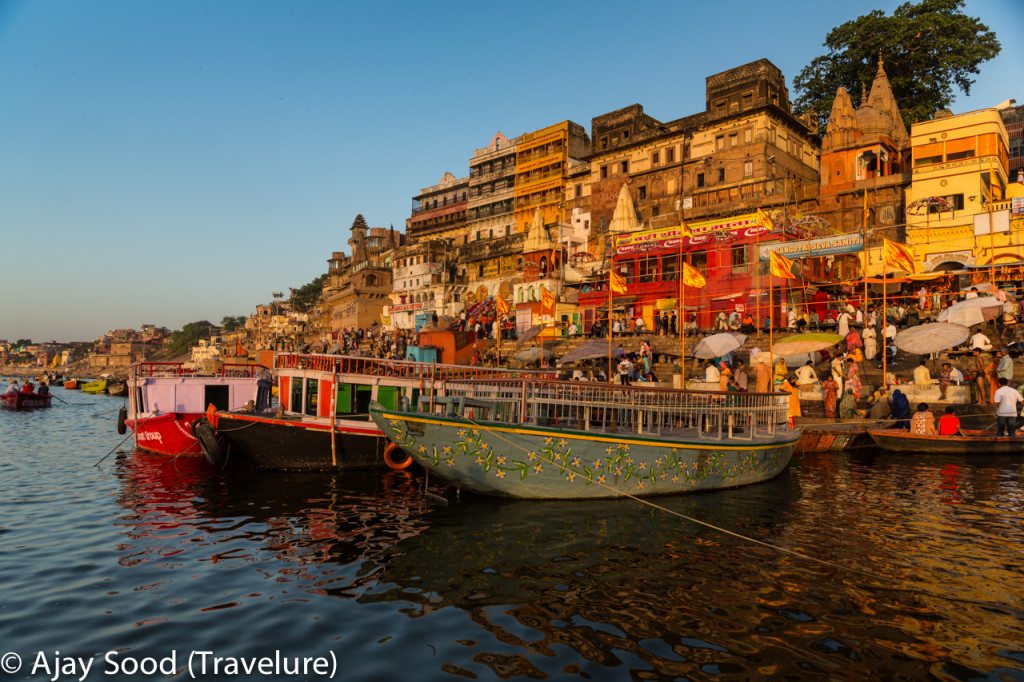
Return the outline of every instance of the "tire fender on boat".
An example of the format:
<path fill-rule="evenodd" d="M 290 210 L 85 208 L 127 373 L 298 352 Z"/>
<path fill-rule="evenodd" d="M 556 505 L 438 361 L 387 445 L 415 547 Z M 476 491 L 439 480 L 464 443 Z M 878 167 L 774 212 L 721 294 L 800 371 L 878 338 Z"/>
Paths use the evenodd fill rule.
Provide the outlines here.
<path fill-rule="evenodd" d="M 126 421 L 127 417 L 127 409 L 122 406 L 119 410 L 117 420 L 117 434 L 124 435 L 127 431 Z"/>
<path fill-rule="evenodd" d="M 213 427 L 205 417 L 201 417 L 193 422 L 191 428 L 193 434 L 198 442 L 203 453 L 210 464 L 214 466 L 220 466 L 224 461 L 224 455 L 215 431 Z"/>
<path fill-rule="evenodd" d="M 408 468 L 413 462 L 413 458 L 409 455 L 403 452 L 397 444 L 390 442 L 386 447 L 383 454 L 383 458 L 386 465 L 393 470 L 403 470 Z M 395 458 L 398 454 L 398 459 Z"/>

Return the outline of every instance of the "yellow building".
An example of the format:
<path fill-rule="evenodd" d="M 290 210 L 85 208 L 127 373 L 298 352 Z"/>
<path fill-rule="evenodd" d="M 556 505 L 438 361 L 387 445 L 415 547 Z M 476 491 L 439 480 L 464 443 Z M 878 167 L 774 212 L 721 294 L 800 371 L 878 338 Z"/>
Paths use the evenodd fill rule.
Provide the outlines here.
<path fill-rule="evenodd" d="M 521 136 L 517 145 L 514 196 L 514 219 L 513 232 L 527 232 L 539 207 L 544 225 L 557 225 L 563 223 L 564 194 L 570 159 L 581 159 L 589 153 L 589 139 L 585 130 L 578 124 L 568 120 Z"/>
<path fill-rule="evenodd" d="M 914 124 L 911 131 L 912 159 L 912 182 L 906 198 L 907 243 L 912 246 L 921 271 L 948 270 L 989 266 L 994 262 L 998 267 L 1024 261 L 1024 234 L 1018 215 L 1011 220 L 1010 202 L 1005 201 L 1008 173 L 1008 134 L 999 111 L 992 108 L 956 115 L 939 115 L 931 120 Z"/>

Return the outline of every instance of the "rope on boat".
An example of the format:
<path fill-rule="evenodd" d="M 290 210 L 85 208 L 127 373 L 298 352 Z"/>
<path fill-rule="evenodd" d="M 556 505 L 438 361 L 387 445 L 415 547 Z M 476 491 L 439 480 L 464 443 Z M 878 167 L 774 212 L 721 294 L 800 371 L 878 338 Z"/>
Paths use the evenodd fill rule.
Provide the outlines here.
<path fill-rule="evenodd" d="M 595 479 L 593 482 L 624 497 L 628 498 L 651 508 L 738 539 L 839 570 L 855 573 L 868 577 L 876 578 L 878 574 L 805 554 L 801 552 L 767 542 L 712 524 L 652 502 L 648 499 L 642 498 Z M 496 436 L 510 445 L 528 453 L 527 448 L 505 437 L 500 431 L 492 430 L 468 417 L 455 415 L 459 419 Z M 536 453 L 537 459 L 542 459 L 555 466 L 563 472 L 567 471 L 565 466 L 549 458 L 545 458 L 540 453 Z"/>

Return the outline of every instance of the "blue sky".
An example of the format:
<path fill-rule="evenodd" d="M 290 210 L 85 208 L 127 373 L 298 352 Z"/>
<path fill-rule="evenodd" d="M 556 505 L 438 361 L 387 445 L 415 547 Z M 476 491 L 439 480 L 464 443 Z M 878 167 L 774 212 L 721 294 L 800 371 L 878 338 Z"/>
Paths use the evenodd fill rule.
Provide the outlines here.
<path fill-rule="evenodd" d="M 404 227 L 413 196 L 448 172 L 467 175 L 469 156 L 499 129 L 511 137 L 568 118 L 586 126 L 599 114 L 636 102 L 664 121 L 703 110 L 705 76 L 758 58 L 769 57 L 790 80 L 816 54 L 829 28 L 874 8 L 890 11 L 899 3 L 786 2 L 498 3 L 213 2 L 124 0 L 0 0 L 0 249 L 6 283 L 0 297 L 0 338 L 92 340 L 108 329 L 151 323 L 177 328 L 190 321 L 248 314 L 275 291 L 304 284 L 325 271 L 331 251 L 345 249 L 352 219 L 361 212 L 371 225 Z M 1010 97 L 1024 101 L 1019 33 L 1024 7 L 1018 0 L 977 0 L 966 5 L 1001 37 L 1003 53 L 983 67 L 970 97 L 957 100 L 955 112 L 990 106 Z"/>

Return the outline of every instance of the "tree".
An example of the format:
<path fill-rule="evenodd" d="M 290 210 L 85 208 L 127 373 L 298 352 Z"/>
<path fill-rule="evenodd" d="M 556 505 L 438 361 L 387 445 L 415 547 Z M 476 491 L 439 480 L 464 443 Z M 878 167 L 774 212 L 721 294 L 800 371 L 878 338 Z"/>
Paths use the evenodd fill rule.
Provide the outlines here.
<path fill-rule="evenodd" d="M 317 303 L 327 279 L 327 274 L 324 273 L 309 283 L 298 288 L 291 288 L 290 301 L 293 309 L 299 312 L 309 312 Z"/>
<path fill-rule="evenodd" d="M 172 356 L 177 356 L 189 352 L 192 347 L 195 346 L 200 339 L 208 338 L 210 334 L 211 323 L 205 320 L 185 324 L 181 330 L 177 330 L 171 333 L 168 350 Z"/>
<path fill-rule="evenodd" d="M 221 321 L 221 327 L 228 332 L 237 330 L 243 328 L 247 320 L 247 316 L 224 316 Z"/>
<path fill-rule="evenodd" d="M 926 119 L 937 110 L 949 107 L 954 95 L 954 86 L 969 95 L 979 64 L 999 54 L 1001 46 L 994 32 L 976 18 L 965 15 L 962 11 L 964 0 L 923 0 L 901 4 L 890 17 L 878 9 L 841 25 L 829 31 L 824 44 L 829 53 L 814 58 L 795 78 L 794 86 L 798 94 L 795 104 L 798 111 L 812 106 L 819 114 L 828 115 L 838 86 L 845 86 L 854 98 L 872 82 L 879 58 L 883 59 L 888 78 L 906 124 Z"/>

